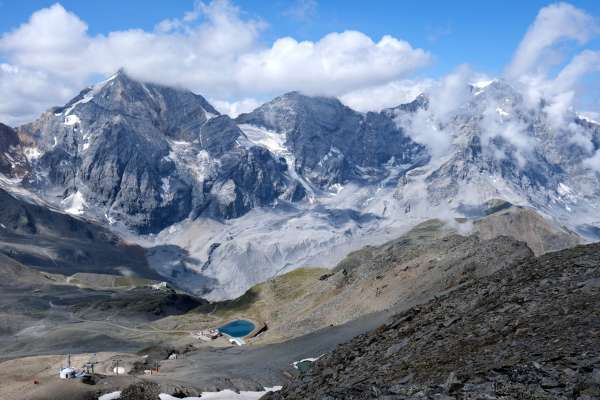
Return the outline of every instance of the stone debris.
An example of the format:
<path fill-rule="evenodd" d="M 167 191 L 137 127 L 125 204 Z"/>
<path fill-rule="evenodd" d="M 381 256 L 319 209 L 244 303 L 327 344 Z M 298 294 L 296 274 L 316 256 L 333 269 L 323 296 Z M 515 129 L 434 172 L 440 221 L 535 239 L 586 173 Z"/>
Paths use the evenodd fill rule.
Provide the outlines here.
<path fill-rule="evenodd" d="M 600 277 L 600 244 L 592 244 L 532 258 L 519 265 L 501 270 L 490 276 L 468 282 L 455 290 L 418 307 L 414 307 L 392 318 L 388 323 L 369 333 L 359 336 L 319 359 L 309 370 L 288 383 L 280 392 L 267 394 L 264 399 L 491 399 L 567 399 L 588 400 L 600 398 L 600 289 L 595 283 Z"/>

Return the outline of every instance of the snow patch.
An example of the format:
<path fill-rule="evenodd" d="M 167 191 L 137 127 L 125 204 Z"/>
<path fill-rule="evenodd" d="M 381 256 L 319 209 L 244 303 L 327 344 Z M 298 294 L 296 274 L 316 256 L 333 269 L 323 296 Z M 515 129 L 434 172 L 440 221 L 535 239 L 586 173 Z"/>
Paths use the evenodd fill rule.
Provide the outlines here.
<path fill-rule="evenodd" d="M 219 115 L 212 113 L 208 112 L 205 110 L 204 110 L 206 118 L 208 119 L 206 120 L 210 120 L 217 117 Z"/>
<path fill-rule="evenodd" d="M 285 145 L 287 138 L 286 134 L 272 131 L 249 124 L 238 125 L 250 143 L 267 149 L 276 156 L 284 158 L 288 167 L 288 173 L 293 180 L 300 182 L 305 189 L 310 203 L 314 203 L 315 199 L 315 194 L 311 184 L 303 177 L 299 175 L 295 169 L 295 158 L 293 154 Z"/>
<path fill-rule="evenodd" d="M 333 194 L 338 194 L 342 191 L 344 187 L 343 185 L 339 183 L 334 183 L 336 184 L 331 185 L 330 189 Z"/>
<path fill-rule="evenodd" d="M 560 195 L 563 196 L 567 196 L 572 194 L 573 192 L 571 188 L 563 183 L 559 183 L 557 190 Z"/>
<path fill-rule="evenodd" d="M 105 218 L 109 224 L 109 225 L 113 225 L 115 222 L 115 220 L 111 217 L 110 216 L 107 211 L 104 215 Z"/>
<path fill-rule="evenodd" d="M 206 150 L 198 150 L 192 143 L 183 141 L 169 141 L 171 150 L 165 159 L 174 161 L 177 165 L 178 168 L 189 171 L 196 180 L 201 183 L 211 176 L 217 167 L 217 162 L 212 159 Z"/>
<path fill-rule="evenodd" d="M 470 84 L 475 90 L 476 88 L 474 95 L 478 95 L 482 93 L 485 89 L 486 88 L 496 81 L 496 79 L 491 79 L 493 80 L 489 80 L 474 82 Z"/>
<path fill-rule="evenodd" d="M 98 400 L 116 400 L 120 399 L 121 395 L 121 391 L 116 391 L 111 393 L 105 394 L 99 397 Z"/>
<path fill-rule="evenodd" d="M 495 79 L 491 80 L 480 81 L 472 83 L 471 82 L 471 86 L 478 89 L 483 89 L 487 87 L 496 81 Z"/>
<path fill-rule="evenodd" d="M 577 116 L 581 119 L 587 121 L 587 122 L 600 125 L 600 122 L 594 118 L 599 118 L 600 116 L 596 113 L 587 113 L 583 112 L 581 113 L 577 113 Z"/>
<path fill-rule="evenodd" d="M 225 390 L 218 392 L 202 392 L 200 397 L 187 397 L 183 400 L 257 400 L 269 392 L 273 392 L 281 390 L 282 386 L 275 386 L 273 387 L 267 388 L 263 391 L 241 391 L 237 393 L 231 390 Z M 178 399 L 167 394 L 160 394 L 159 396 L 160 400 L 178 400 Z"/>
<path fill-rule="evenodd" d="M 220 204 L 226 205 L 231 204 L 235 201 L 236 197 L 235 191 L 236 187 L 235 183 L 231 178 L 224 183 L 218 187 L 213 188 L 212 192 L 217 198 Z"/>
<path fill-rule="evenodd" d="M 73 114 L 65 116 L 64 125 L 69 126 L 73 126 L 77 124 L 80 124 L 81 120 L 80 119 L 77 115 Z"/>
<path fill-rule="evenodd" d="M 318 360 L 323 356 L 321 354 L 321 356 L 314 358 L 307 358 L 297 361 L 293 362 L 293 364 L 292 364 L 295 369 L 298 369 L 298 365 L 304 362 L 309 362 L 313 363 Z"/>
<path fill-rule="evenodd" d="M 44 154 L 36 147 L 27 147 L 23 149 L 23 151 L 26 157 L 30 162 L 38 159 Z"/>
<path fill-rule="evenodd" d="M 496 110 L 496 112 L 500 115 L 504 117 L 510 116 L 510 113 L 506 112 L 506 111 L 499 107 L 497 107 Z"/>
<path fill-rule="evenodd" d="M 247 124 L 243 124 L 239 126 L 250 142 L 254 145 L 266 148 L 274 154 L 281 156 L 290 153 L 284 143 L 287 139 L 286 135 Z"/>
<path fill-rule="evenodd" d="M 105 80 L 95 85 L 90 87 L 90 90 L 86 93 L 82 99 L 72 104 L 67 110 L 63 111 L 63 115 L 69 116 L 76 106 L 90 102 L 95 96 L 97 94 L 110 82 L 114 80 L 119 74 L 115 74 Z"/>
<path fill-rule="evenodd" d="M 70 214 L 75 215 L 79 215 L 83 214 L 87 204 L 83 195 L 79 190 L 67 197 L 60 202 L 65 207 L 64 211 Z"/>

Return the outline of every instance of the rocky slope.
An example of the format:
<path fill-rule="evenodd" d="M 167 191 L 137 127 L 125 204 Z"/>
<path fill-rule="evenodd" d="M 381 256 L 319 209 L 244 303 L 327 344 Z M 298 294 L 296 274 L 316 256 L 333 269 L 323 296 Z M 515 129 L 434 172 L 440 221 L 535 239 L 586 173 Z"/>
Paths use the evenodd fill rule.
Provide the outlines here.
<path fill-rule="evenodd" d="M 253 287 L 238 299 L 212 304 L 209 311 L 226 319 L 249 317 L 267 323 L 269 330 L 260 337 L 267 341 L 281 340 L 305 334 L 332 325 L 338 325 L 367 314 L 420 303 L 467 280 L 491 274 L 500 268 L 515 265 L 532 255 L 531 247 L 541 253 L 569 248 L 578 244 L 580 238 L 571 232 L 554 227 L 532 209 L 514 206 L 506 202 L 494 201 L 475 209 L 468 209 L 469 218 L 463 218 L 451 224 L 438 220 L 425 221 L 396 239 L 379 246 L 369 246 L 349 254 L 332 270 L 311 268 L 302 268 L 276 277 Z"/>
<path fill-rule="evenodd" d="M 352 399 L 385 398 L 394 399 L 467 398 L 591 399 L 600 397 L 599 311 L 600 301 L 600 245 L 594 244 L 565 250 L 530 259 L 515 267 L 505 268 L 490 276 L 467 282 L 452 291 L 398 315 L 376 330 L 358 337 L 321 358 L 309 371 L 285 386 L 281 392 L 268 395 L 264 399 Z"/>
<path fill-rule="evenodd" d="M 249 290 L 244 296 L 232 301 L 211 305 L 210 310 L 216 315 L 221 315 L 225 318 L 236 318 L 250 317 L 266 323 L 270 329 L 260 337 L 266 341 L 278 341 L 310 333 L 332 325 L 339 325 L 368 314 L 390 309 L 405 308 L 413 304 L 419 304 L 465 281 L 490 274 L 501 268 L 517 264 L 533 254 L 526 244 L 507 237 L 498 237 L 484 241 L 475 236 L 460 236 L 439 221 L 433 220 L 419 225 L 406 234 L 381 246 L 375 247 L 370 246 L 350 254 L 331 271 L 306 269 L 294 271 L 272 279 Z"/>
<path fill-rule="evenodd" d="M 488 203 L 485 217 L 475 218 L 472 222 L 473 231 L 482 239 L 490 239 L 501 235 L 508 236 L 526 243 L 536 255 L 539 255 L 572 247 L 583 242 L 581 236 L 563 227 L 556 226 L 550 219 L 541 215 L 529 207 L 514 206 L 507 202 L 500 201 Z"/>
<path fill-rule="evenodd" d="M 170 290 L 158 290 L 151 287 L 152 281 L 129 279 L 119 285 L 104 285 L 111 276 L 103 275 L 86 276 L 85 282 L 61 274 L 42 272 L 0 253 L 0 345 L 0 359 L 17 358 L 30 355 L 51 354 L 64 354 L 70 352 L 134 351 L 173 337 L 172 333 L 158 331 L 148 325 L 154 321 L 172 315 L 181 315 L 207 302 L 203 300 Z"/>
<path fill-rule="evenodd" d="M 0 123 L 0 174 L 10 178 L 18 178 L 24 176 L 28 169 L 28 163 L 27 159 L 23 153 L 20 141 L 16 131 L 5 125 Z"/>
<path fill-rule="evenodd" d="M 46 272 L 63 274 L 68 276 L 80 272 L 88 272 L 119 275 L 130 275 L 160 280 L 161 276 L 149 268 L 143 248 L 124 241 L 108 229 L 92 222 L 80 219 L 51 208 L 46 204 L 38 204 L 0 189 L 0 252 L 26 265 Z"/>

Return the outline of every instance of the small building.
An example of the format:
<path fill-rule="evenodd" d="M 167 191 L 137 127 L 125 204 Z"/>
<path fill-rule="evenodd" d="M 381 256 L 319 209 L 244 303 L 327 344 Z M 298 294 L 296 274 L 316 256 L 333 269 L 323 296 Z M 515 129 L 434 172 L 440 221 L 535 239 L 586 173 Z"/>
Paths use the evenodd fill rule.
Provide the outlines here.
<path fill-rule="evenodd" d="M 221 334 L 220 333 L 217 329 L 206 329 L 208 330 L 197 331 L 192 333 L 192 336 L 201 340 L 208 341 L 214 340 L 218 338 Z"/>
<path fill-rule="evenodd" d="M 230 343 L 238 346 L 242 346 L 246 344 L 246 343 L 242 338 L 236 337 L 230 337 L 229 340 Z"/>
<path fill-rule="evenodd" d="M 76 370 L 72 368 L 68 367 L 66 368 L 62 368 L 59 373 L 60 380 L 61 379 L 74 379 L 76 376 Z"/>
<path fill-rule="evenodd" d="M 113 373 L 116 375 L 125 375 L 126 372 L 124 367 L 120 366 L 115 366 L 113 369 Z"/>
<path fill-rule="evenodd" d="M 167 290 L 168 288 L 168 283 L 164 281 L 159 283 L 151 285 L 152 288 L 158 290 Z"/>

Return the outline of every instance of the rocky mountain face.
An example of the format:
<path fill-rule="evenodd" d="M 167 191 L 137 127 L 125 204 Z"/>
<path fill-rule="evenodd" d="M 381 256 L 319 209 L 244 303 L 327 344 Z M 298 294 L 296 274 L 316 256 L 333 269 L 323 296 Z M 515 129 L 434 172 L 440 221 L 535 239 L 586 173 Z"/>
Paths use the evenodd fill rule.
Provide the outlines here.
<path fill-rule="evenodd" d="M 429 157 L 424 147 L 414 142 L 394 123 L 393 119 L 384 113 L 359 113 L 345 106 L 338 99 L 321 97 L 309 97 L 296 92 L 291 92 L 263 105 L 251 113 L 239 116 L 236 120 L 239 124 L 247 124 L 263 128 L 283 136 L 281 142 L 294 155 L 293 169 L 323 190 L 334 184 L 343 184 L 351 180 L 380 180 L 385 174 L 383 167 L 387 165 L 398 165 L 407 170 L 426 163 Z"/>
<path fill-rule="evenodd" d="M 0 174 L 10 178 L 18 178 L 23 176 L 28 170 L 28 164 L 27 159 L 23 153 L 20 141 L 16 131 L 12 129 L 12 128 L 0 123 Z"/>
<path fill-rule="evenodd" d="M 60 210 L 101 222 L 145 245 L 159 250 L 149 252 L 151 266 L 167 279 L 214 300 L 241 295 L 250 287 L 277 274 L 305 266 L 333 266 L 349 252 L 370 244 L 382 244 L 431 217 L 451 222 L 494 198 L 536 209 L 550 225 L 592 238 L 599 237 L 600 176 L 587 162 L 600 147 L 600 125 L 569 112 L 559 127 L 542 106 L 530 107 L 516 88 L 501 80 L 474 84 L 462 104 L 440 120 L 435 94 L 418 96 L 414 101 L 378 112 L 358 113 L 332 98 L 312 97 L 291 91 L 234 120 L 218 113 L 203 97 L 181 89 L 140 82 L 120 71 L 111 78 L 85 90 L 66 105 L 49 110 L 36 121 L 17 128 L 22 154 L 27 155 L 27 169 L 20 184 L 11 183 L 11 190 L 27 190 Z M 436 152 L 419 134 L 430 128 L 448 145 L 443 153 Z M 538 255 L 549 250 L 541 247 L 533 249 Z"/>
<path fill-rule="evenodd" d="M 588 214 L 597 208 L 600 191 L 600 173 L 586 167 L 586 160 L 593 156 L 600 147 L 600 126 L 570 112 L 559 125 L 544 109 L 527 105 L 521 93 L 506 82 L 499 80 L 471 86 L 471 94 L 463 104 L 451 113 L 444 125 L 439 127 L 440 133 L 448 136 L 451 140 L 450 151 L 436 163 L 431 163 L 423 178 L 409 178 L 402 183 L 409 186 L 415 182 L 426 185 L 428 203 L 434 206 L 450 202 L 459 203 L 472 203 L 488 201 L 490 197 L 502 198 L 516 204 L 529 205 L 579 230 L 589 219 Z M 396 120 L 401 126 L 411 125 L 415 112 L 408 113 L 395 110 Z M 399 187 L 399 198 L 407 190 Z M 423 114 L 428 115 L 424 107 Z"/>
<path fill-rule="evenodd" d="M 205 214 L 212 217 L 233 218 L 241 215 L 253 207 L 264 205 L 285 194 L 290 183 L 284 174 L 287 166 L 264 149 L 239 145 L 238 138 L 244 134 L 229 117 L 221 115 L 203 98 L 190 92 L 136 81 L 121 71 L 108 80 L 85 90 L 63 107 L 54 108 L 32 123 L 19 128 L 19 133 L 31 143 L 35 173 L 26 182 L 34 191 L 57 195 L 59 202 L 75 213 L 103 217 L 110 223 L 119 222 L 141 233 L 156 232 L 191 215 Z"/>
<path fill-rule="evenodd" d="M 467 282 L 452 291 L 397 315 L 375 331 L 359 336 L 319 359 L 310 369 L 288 384 L 279 392 L 267 394 L 263 399 L 435 399 L 498 398 L 565 399 L 592 399 L 600 397 L 600 355 L 597 350 L 600 338 L 598 328 L 600 297 L 600 245 L 594 244 L 570 249 L 529 259 L 518 266 L 502 269 L 491 276 Z"/>

